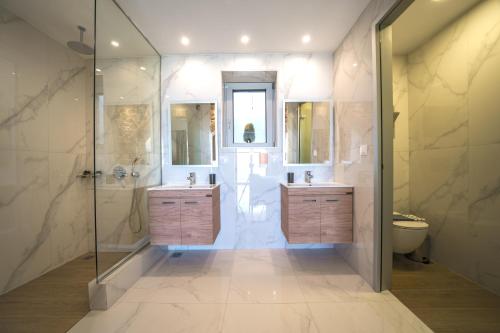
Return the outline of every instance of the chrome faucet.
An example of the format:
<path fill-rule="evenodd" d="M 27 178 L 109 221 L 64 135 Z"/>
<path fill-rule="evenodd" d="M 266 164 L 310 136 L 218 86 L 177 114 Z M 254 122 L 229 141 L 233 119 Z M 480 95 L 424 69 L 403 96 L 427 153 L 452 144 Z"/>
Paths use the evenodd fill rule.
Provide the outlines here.
<path fill-rule="evenodd" d="M 305 181 L 305 183 L 311 184 L 311 181 L 314 176 L 312 175 L 312 171 L 305 171 L 305 177 L 304 175 Z"/>
<path fill-rule="evenodd" d="M 190 172 L 188 177 L 187 178 L 188 181 L 189 179 L 190 185 L 191 186 L 196 184 L 196 173 L 194 172 Z"/>

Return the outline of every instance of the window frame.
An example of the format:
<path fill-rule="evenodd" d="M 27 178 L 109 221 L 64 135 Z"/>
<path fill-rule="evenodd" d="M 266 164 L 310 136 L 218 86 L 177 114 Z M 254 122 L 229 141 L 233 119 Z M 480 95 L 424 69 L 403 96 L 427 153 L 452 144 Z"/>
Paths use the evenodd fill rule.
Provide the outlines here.
<path fill-rule="evenodd" d="M 224 85 L 224 127 L 224 147 L 237 147 L 241 148 L 248 147 L 276 147 L 276 138 L 275 133 L 276 129 L 275 116 L 275 91 L 273 82 L 264 82 L 252 83 L 254 82 L 242 83 L 226 82 Z M 246 91 L 265 91 L 265 106 L 266 142 L 262 143 L 236 143 L 234 140 L 234 118 L 235 120 L 233 97 L 234 92 L 244 92 Z"/>

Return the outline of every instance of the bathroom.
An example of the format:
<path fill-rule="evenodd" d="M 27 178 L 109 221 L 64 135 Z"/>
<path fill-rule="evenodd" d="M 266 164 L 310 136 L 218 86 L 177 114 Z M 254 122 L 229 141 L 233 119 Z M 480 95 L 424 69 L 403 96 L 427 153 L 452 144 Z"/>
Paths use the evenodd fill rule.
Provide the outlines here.
<path fill-rule="evenodd" d="M 227 332 L 306 331 L 429 332 L 433 331 L 498 332 L 500 307 L 498 239 L 498 137 L 495 124 L 499 124 L 495 92 L 498 88 L 500 1 L 408 0 L 307 1 L 294 0 L 193 2 L 118 0 L 0 0 L 0 131 L 1 135 L 0 246 L 4 253 L 0 273 L 0 332 L 108 332 L 112 331 Z M 393 253 L 393 211 L 425 218 L 425 239 L 412 257 Z M 416 294 L 460 295 L 463 290 L 472 301 L 468 303 L 457 295 L 458 309 L 414 299 Z M 435 11 L 440 12 L 425 33 L 418 35 L 415 24 Z M 456 30 L 465 36 L 450 56 L 445 46 Z M 476 62 L 460 54 L 484 48 Z M 419 252 L 425 252 L 431 264 L 416 262 Z M 433 73 L 422 74 L 428 55 Z M 411 286 L 408 281 L 426 281 L 426 288 Z M 443 291 L 443 283 L 463 283 Z M 456 315 L 467 319 L 469 326 L 461 324 Z M 440 83 L 448 74 L 449 84 Z"/>
<path fill-rule="evenodd" d="M 500 292 L 500 259 L 498 253 L 500 225 L 498 221 L 499 205 L 497 194 L 499 156 L 497 126 L 499 119 L 498 107 L 500 100 L 497 93 L 500 82 L 498 75 L 498 20 L 500 9 L 498 2 L 482 1 L 462 1 L 454 7 L 443 8 L 444 15 L 436 15 L 417 31 L 418 22 L 421 17 L 431 16 L 434 9 L 431 3 L 417 1 L 392 23 L 392 44 L 393 102 L 395 115 L 393 140 L 394 162 L 393 206 L 395 212 L 402 213 L 394 220 L 404 220 L 407 214 L 425 221 L 394 221 L 393 230 L 394 256 L 391 291 L 434 330 L 486 331 L 491 317 L 498 316 L 498 310 L 489 305 Z M 442 316 L 461 316 L 464 312 L 471 313 L 461 322 L 447 322 Z M 480 313 L 473 315 L 477 308 L 483 308 Z M 435 300 L 436 295 L 442 295 L 442 300 Z"/>

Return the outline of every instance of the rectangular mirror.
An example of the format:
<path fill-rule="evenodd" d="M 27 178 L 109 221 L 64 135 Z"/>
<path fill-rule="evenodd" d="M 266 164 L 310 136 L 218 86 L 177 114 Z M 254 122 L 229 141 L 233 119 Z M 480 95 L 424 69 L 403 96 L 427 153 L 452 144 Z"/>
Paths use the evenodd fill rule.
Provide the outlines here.
<path fill-rule="evenodd" d="M 285 100 L 284 103 L 284 160 L 286 165 L 295 164 L 307 164 L 332 165 L 332 159 L 333 127 L 331 123 L 332 118 L 332 110 L 330 101 L 307 101 L 309 100 L 297 101 Z"/>
<path fill-rule="evenodd" d="M 171 103 L 169 109 L 170 118 L 171 160 L 171 165 L 184 165 L 213 166 L 216 162 L 217 151 L 216 128 L 217 124 L 216 115 L 216 102 L 182 102 L 180 103 Z"/>

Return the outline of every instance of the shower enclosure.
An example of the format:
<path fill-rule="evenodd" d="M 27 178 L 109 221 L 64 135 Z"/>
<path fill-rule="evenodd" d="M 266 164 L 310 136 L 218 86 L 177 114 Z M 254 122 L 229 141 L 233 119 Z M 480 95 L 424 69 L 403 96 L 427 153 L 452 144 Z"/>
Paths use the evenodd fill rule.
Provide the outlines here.
<path fill-rule="evenodd" d="M 97 0 L 96 7 L 95 96 L 94 111 L 94 149 L 95 221 L 97 276 L 98 281 L 136 252 L 149 242 L 145 189 L 150 186 L 161 184 L 160 107 L 160 56 L 114 1 L 110 0 Z"/>
<path fill-rule="evenodd" d="M 120 8 L 115 0 L 54 0 L 50 2 L 33 0 L 0 0 L 0 251 L 5 254 L 0 261 L 0 297 L 58 268 L 79 260 L 85 260 L 92 274 L 87 281 L 95 277 L 93 259 L 95 254 L 98 281 L 132 254 L 148 243 L 147 216 L 145 188 L 161 183 L 160 136 L 160 56 Z"/>

